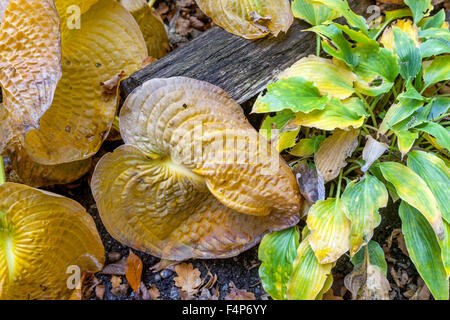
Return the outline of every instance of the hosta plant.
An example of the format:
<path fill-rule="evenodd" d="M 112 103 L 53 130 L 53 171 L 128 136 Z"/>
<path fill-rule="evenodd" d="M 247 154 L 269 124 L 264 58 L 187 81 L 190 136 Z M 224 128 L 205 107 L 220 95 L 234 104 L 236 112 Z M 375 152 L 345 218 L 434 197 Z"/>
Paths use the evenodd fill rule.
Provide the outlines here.
<path fill-rule="evenodd" d="M 260 275 L 265 289 L 274 299 L 319 299 L 332 283 L 331 270 L 341 256 L 349 254 L 356 267 L 346 279 L 346 284 L 355 299 L 387 299 L 389 289 L 382 250 L 371 238 L 383 218 L 379 211 L 390 202 L 400 202 L 398 211 L 409 256 L 435 299 L 449 299 L 450 251 L 450 175 L 448 157 L 450 145 L 450 133 L 448 127 L 448 110 L 450 103 L 447 84 L 450 78 L 450 34 L 443 10 L 432 15 L 431 0 L 405 1 L 407 8 L 388 12 L 370 24 L 362 17 L 352 12 L 345 0 L 293 0 L 292 7 L 295 16 L 313 25 L 307 31 L 316 33 L 318 40 L 318 54 L 305 57 L 280 74 L 275 82 L 268 85 L 267 91 L 258 97 L 252 112 L 269 113 L 261 125 L 267 138 L 279 142 L 279 151 L 289 155 L 302 194 L 307 200 L 302 208 L 306 225 L 301 236 L 297 227 L 265 236 L 258 251 L 261 261 Z M 345 17 L 346 25 L 332 21 L 337 17 Z"/>

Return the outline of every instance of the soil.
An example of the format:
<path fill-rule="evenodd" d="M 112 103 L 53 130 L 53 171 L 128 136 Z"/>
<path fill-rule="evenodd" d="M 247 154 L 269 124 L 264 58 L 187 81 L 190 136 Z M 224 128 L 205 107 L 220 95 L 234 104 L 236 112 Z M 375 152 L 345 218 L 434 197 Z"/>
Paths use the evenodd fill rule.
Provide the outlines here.
<path fill-rule="evenodd" d="M 381 210 L 382 223 L 375 231 L 373 239 L 378 242 L 385 249 L 388 263 L 388 279 L 391 286 L 390 299 L 403 300 L 408 299 L 423 283 L 411 261 L 402 249 L 402 235 L 391 236 L 394 231 L 402 226 L 397 213 L 398 204 L 390 203 L 387 209 Z M 229 293 L 232 286 L 253 293 L 256 299 L 270 299 L 269 295 L 263 290 L 258 274 L 258 270 L 260 263 L 258 259 L 258 248 L 257 246 L 233 258 L 227 259 L 187 261 L 200 270 L 202 279 L 208 278 L 208 271 L 217 276 L 217 281 L 210 291 L 215 293 L 218 289 L 218 298 L 222 299 Z M 155 5 L 156 11 L 161 14 L 168 29 L 171 47 L 175 49 L 196 37 L 213 25 L 210 19 L 203 15 L 193 0 L 157 0 Z M 89 187 L 89 174 L 87 176 L 69 185 L 52 187 L 48 190 L 71 198 L 81 203 L 94 218 L 106 251 L 107 260 L 106 265 L 113 261 L 109 258 L 115 255 L 117 261 L 117 252 L 122 257 L 127 257 L 130 249 L 113 239 L 108 233 L 101 222 L 96 205 Z M 160 290 L 160 299 L 182 299 L 174 281 L 175 273 L 169 269 L 154 273 L 150 268 L 159 262 L 159 259 L 141 252 L 133 251 L 142 259 L 144 266 L 142 279 L 147 289 L 154 285 Z M 333 289 L 334 295 L 350 300 L 351 294 L 344 288 L 343 279 L 353 268 L 348 255 L 344 255 L 338 262 L 333 271 L 334 280 Z M 114 300 L 140 299 L 141 296 L 133 292 L 130 288 L 123 294 L 112 293 L 111 276 L 99 273 L 95 276 L 99 283 L 105 287 L 104 300 Z M 119 141 L 106 141 L 96 158 L 97 161 L 104 153 L 112 151 L 122 143 Z M 258 126 L 261 118 L 250 119 L 253 125 Z M 87 298 L 98 299 L 93 293 Z M 121 280 L 126 283 L 125 275 Z"/>

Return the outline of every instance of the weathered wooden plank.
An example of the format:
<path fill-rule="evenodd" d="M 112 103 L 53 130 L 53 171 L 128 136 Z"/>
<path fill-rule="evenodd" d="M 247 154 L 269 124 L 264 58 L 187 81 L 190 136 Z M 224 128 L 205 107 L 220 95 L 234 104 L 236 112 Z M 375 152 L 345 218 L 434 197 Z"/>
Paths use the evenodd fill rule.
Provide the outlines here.
<path fill-rule="evenodd" d="M 277 74 L 291 65 L 299 59 L 315 52 L 315 35 L 310 32 L 302 32 L 310 26 L 297 20 L 288 32 L 280 35 L 276 38 L 266 38 L 250 41 L 231 34 L 218 27 L 212 28 L 199 37 L 154 63 L 138 71 L 125 80 L 121 82 L 121 96 L 123 100 L 137 87 L 147 80 L 154 78 L 163 78 L 177 76 L 184 76 L 207 81 L 224 89 L 236 100 L 240 103 L 247 101 L 263 90 L 269 82 L 273 81 Z M 361 14 L 365 13 L 371 0 L 350 0 L 349 2 L 354 11 Z"/>

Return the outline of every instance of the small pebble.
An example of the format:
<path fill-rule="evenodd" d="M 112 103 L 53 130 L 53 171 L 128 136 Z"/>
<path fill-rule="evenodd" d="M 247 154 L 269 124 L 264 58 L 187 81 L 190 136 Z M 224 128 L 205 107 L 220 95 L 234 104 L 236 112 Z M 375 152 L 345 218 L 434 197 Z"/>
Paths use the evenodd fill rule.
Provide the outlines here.
<path fill-rule="evenodd" d="M 226 291 L 228 288 L 228 284 L 226 284 L 222 286 L 222 291 Z"/>
<path fill-rule="evenodd" d="M 172 289 L 170 293 L 170 298 L 174 300 L 176 300 L 180 298 L 178 291 L 176 288 L 172 288 Z"/>
<path fill-rule="evenodd" d="M 260 288 L 258 287 L 256 287 L 254 291 L 255 295 L 259 295 L 260 293 Z"/>
<path fill-rule="evenodd" d="M 161 276 L 158 274 L 157 273 L 154 277 L 155 282 L 156 281 L 160 281 L 161 280 Z"/>
<path fill-rule="evenodd" d="M 166 269 L 164 271 L 163 269 L 160 273 L 161 278 L 164 279 L 165 279 L 171 276 L 172 274 L 172 272 L 170 270 Z"/>
<path fill-rule="evenodd" d="M 108 259 L 110 263 L 116 262 L 116 261 L 120 260 L 121 256 L 122 255 L 118 252 L 112 252 L 108 254 Z"/>

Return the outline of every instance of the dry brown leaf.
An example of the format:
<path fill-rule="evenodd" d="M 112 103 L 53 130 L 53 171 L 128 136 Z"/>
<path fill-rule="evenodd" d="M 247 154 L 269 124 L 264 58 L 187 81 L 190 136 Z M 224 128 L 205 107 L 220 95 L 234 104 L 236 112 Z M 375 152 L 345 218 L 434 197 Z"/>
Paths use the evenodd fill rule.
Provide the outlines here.
<path fill-rule="evenodd" d="M 294 174 L 297 180 L 300 191 L 302 195 L 312 206 L 316 201 L 325 199 L 325 188 L 323 179 L 320 174 L 316 169 L 308 167 L 307 163 L 301 163 L 293 169 Z"/>
<path fill-rule="evenodd" d="M 315 163 L 325 182 L 332 180 L 338 176 L 341 169 L 347 165 L 346 159 L 352 155 L 358 144 L 359 129 L 351 129 L 348 131 L 337 129 L 333 134 L 324 140 L 321 144 L 319 149 L 314 158 Z"/>
<path fill-rule="evenodd" d="M 158 300 L 160 296 L 160 292 L 158 288 L 157 288 L 155 284 L 152 284 L 150 288 L 148 290 L 151 300 Z"/>
<path fill-rule="evenodd" d="M 120 276 L 116 276 L 114 275 L 112 276 L 110 281 L 113 289 L 116 288 L 118 288 L 122 283 L 122 278 Z"/>
<path fill-rule="evenodd" d="M 194 270 L 192 263 L 188 264 L 185 263 L 175 266 L 175 269 L 178 277 L 174 277 L 175 285 L 180 288 L 186 293 L 190 296 L 197 294 L 198 288 L 202 285 L 202 281 L 200 277 L 201 275 L 200 271 L 196 267 Z"/>
<path fill-rule="evenodd" d="M 409 257 L 409 253 L 408 252 L 403 234 L 401 229 L 399 228 L 392 230 L 390 237 L 389 235 L 389 237 L 387 242 L 388 248 L 389 249 L 391 248 L 393 240 L 395 239 L 397 242 L 397 247 L 401 250 L 403 254 Z"/>
<path fill-rule="evenodd" d="M 256 300 L 255 295 L 251 292 L 244 290 L 237 289 L 234 283 L 232 281 L 230 284 L 230 289 L 231 287 L 230 293 L 226 296 L 225 296 L 224 300 Z"/>
<path fill-rule="evenodd" d="M 369 258 L 368 250 L 366 246 L 366 252 L 364 262 L 361 264 L 356 266 L 352 272 L 345 277 L 344 282 L 345 286 L 352 294 L 352 300 L 389 300 L 389 295 L 390 285 L 387 279 L 381 271 L 379 267 L 370 263 Z"/>
<path fill-rule="evenodd" d="M 142 300 L 151 300 L 151 297 L 149 292 L 147 288 L 143 282 L 141 282 L 137 292 L 138 293 L 138 297 Z"/>
<path fill-rule="evenodd" d="M 121 71 L 121 72 L 115 75 L 110 79 L 106 81 L 102 82 L 100 82 L 100 85 L 102 89 L 102 97 L 105 102 L 106 102 L 116 97 L 118 92 L 118 87 L 120 82 L 126 75 L 124 71 Z"/>
<path fill-rule="evenodd" d="M 135 254 L 130 250 L 130 253 L 127 260 L 126 265 L 126 278 L 128 282 L 132 288 L 135 292 L 138 292 L 140 286 L 143 268 L 143 264 L 141 259 Z"/>
<path fill-rule="evenodd" d="M 111 294 L 113 294 L 115 296 L 123 296 L 128 294 L 129 285 L 125 283 L 122 284 L 117 287 L 111 289 Z"/>
<path fill-rule="evenodd" d="M 161 260 L 150 268 L 153 272 L 159 272 L 165 269 L 169 269 L 172 271 L 176 270 L 174 268 L 175 265 L 180 263 L 179 261 L 175 261 L 166 259 L 161 259 Z"/>
<path fill-rule="evenodd" d="M 103 300 L 105 291 L 105 286 L 103 285 L 97 285 L 95 289 L 95 294 L 98 299 Z"/>
<path fill-rule="evenodd" d="M 117 262 L 110 264 L 106 265 L 101 272 L 102 274 L 119 275 L 125 275 L 126 273 L 126 264 L 127 260 L 124 256 L 122 259 Z"/>

